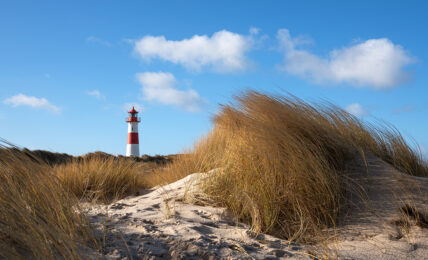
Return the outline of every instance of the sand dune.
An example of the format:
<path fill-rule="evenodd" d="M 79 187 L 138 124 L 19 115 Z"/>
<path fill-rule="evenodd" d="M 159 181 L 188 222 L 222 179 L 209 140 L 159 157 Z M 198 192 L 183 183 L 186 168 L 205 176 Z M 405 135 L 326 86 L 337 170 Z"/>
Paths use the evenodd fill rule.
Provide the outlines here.
<path fill-rule="evenodd" d="M 166 258 L 181 259 L 276 259 L 280 258 L 309 259 L 313 256 L 322 257 L 327 255 L 344 259 L 428 259 L 428 229 L 421 227 L 409 216 L 408 226 L 402 226 L 403 215 L 399 209 L 408 203 L 421 212 L 428 212 L 428 179 L 402 174 L 387 164 L 373 156 L 367 156 L 368 169 L 362 167 L 363 160 L 350 165 L 350 175 L 355 184 L 349 194 L 351 201 L 347 213 L 338 223 L 336 234 L 325 246 L 311 246 L 294 243 L 263 234 L 257 236 L 253 235 L 248 226 L 234 221 L 227 209 L 201 205 L 193 199 L 198 196 L 197 182 L 205 175 L 196 173 L 169 185 L 148 190 L 142 195 L 125 198 L 107 206 L 95 205 L 84 205 L 91 220 L 105 239 L 104 251 L 106 259 L 121 259 L 125 257 L 137 259 L 162 259 Z M 361 190 L 354 186 L 362 187 L 365 192 L 362 200 Z"/>
<path fill-rule="evenodd" d="M 365 192 L 361 195 L 362 189 L 354 189 L 350 194 L 352 203 L 349 209 L 349 214 L 342 218 L 337 230 L 339 237 L 338 242 L 330 247 L 336 247 L 341 258 L 360 259 L 428 259 L 428 229 L 415 225 L 415 221 L 400 210 L 403 206 L 408 205 L 416 209 L 423 214 L 428 213 L 428 178 L 417 177 L 404 174 L 396 170 L 391 166 L 370 154 L 366 159 L 368 167 L 366 172 L 363 161 L 355 162 L 350 168 L 350 176 Z M 400 220 L 408 220 L 410 225 L 406 228 L 399 224 Z"/>
<path fill-rule="evenodd" d="M 177 258 L 196 259 L 205 258 L 209 259 L 228 258 L 252 258 L 261 259 L 283 257 L 307 258 L 302 246 L 267 235 L 253 236 L 247 225 L 236 223 L 226 209 L 192 204 L 190 197 L 194 196 L 196 183 L 202 174 L 195 173 L 169 185 L 151 190 L 146 194 L 118 201 L 106 207 L 85 205 L 91 220 L 102 230 L 108 212 L 110 223 L 110 235 L 111 240 L 107 245 L 108 258 L 118 259 L 129 254 L 136 258 Z M 124 243 L 124 239 L 128 243 L 128 248 Z"/>

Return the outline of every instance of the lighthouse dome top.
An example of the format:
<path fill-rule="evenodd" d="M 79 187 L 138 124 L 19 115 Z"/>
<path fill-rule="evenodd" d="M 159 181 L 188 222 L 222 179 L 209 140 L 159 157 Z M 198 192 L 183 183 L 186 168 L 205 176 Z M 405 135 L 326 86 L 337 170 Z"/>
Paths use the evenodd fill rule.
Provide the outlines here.
<path fill-rule="evenodd" d="M 137 109 L 136 111 L 134 107 L 131 107 L 133 108 L 129 111 L 127 112 L 130 113 L 138 113 Z"/>

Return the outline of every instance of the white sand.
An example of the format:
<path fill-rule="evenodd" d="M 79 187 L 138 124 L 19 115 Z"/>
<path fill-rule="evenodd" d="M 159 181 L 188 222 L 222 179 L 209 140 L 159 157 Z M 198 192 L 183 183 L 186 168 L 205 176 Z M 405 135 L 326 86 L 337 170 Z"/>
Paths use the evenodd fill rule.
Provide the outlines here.
<path fill-rule="evenodd" d="M 100 230 L 100 236 L 106 237 L 104 257 L 110 259 L 195 259 L 276 259 L 280 258 L 311 259 L 311 253 L 323 258 L 324 246 L 315 247 L 293 243 L 267 235 L 252 236 L 248 226 L 235 222 L 226 209 L 192 204 L 192 197 L 197 195 L 196 183 L 204 174 L 192 174 L 183 179 L 169 185 L 147 191 L 144 195 L 126 198 L 107 206 L 93 205 L 85 205 L 92 223 Z M 362 174 L 363 169 L 359 167 L 352 168 L 351 173 L 354 179 L 368 191 L 364 201 L 354 194 L 350 194 L 353 203 L 350 207 L 348 216 L 339 223 L 337 238 L 328 244 L 330 257 L 335 255 L 343 259 L 428 259 L 428 229 L 411 226 L 409 232 L 391 224 L 391 220 L 397 220 L 400 216 L 398 209 L 405 203 L 412 203 L 427 213 L 428 197 L 428 180 L 424 178 L 417 178 L 399 173 L 391 167 L 372 156 L 369 160 L 369 175 Z M 403 201 L 396 201 L 399 196 Z"/>
<path fill-rule="evenodd" d="M 338 229 L 339 240 L 330 246 L 336 248 L 340 257 L 347 259 L 428 259 L 428 229 L 412 225 L 406 230 L 390 222 L 398 220 L 403 216 L 399 210 L 404 205 L 412 205 L 421 212 L 428 213 L 428 178 L 416 177 L 401 173 L 388 164 L 370 154 L 366 159 L 368 166 L 368 171 L 363 167 L 364 161 L 357 162 L 350 166 L 350 176 L 356 184 L 364 188 L 365 192 L 363 196 L 360 194 L 361 190 L 355 189 L 350 194 L 351 205 L 347 216 L 343 217 Z"/>

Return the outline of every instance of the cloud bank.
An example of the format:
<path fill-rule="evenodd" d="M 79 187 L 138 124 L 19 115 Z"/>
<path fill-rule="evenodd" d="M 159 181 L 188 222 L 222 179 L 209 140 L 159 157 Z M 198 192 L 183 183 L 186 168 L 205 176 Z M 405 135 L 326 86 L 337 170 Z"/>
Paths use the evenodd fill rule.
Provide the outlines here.
<path fill-rule="evenodd" d="M 142 91 L 146 99 L 156 101 L 162 104 L 176 106 L 184 109 L 191 112 L 196 112 L 201 110 L 205 102 L 199 95 L 196 91 L 192 89 L 186 90 L 179 90 L 175 88 L 176 82 L 174 75 L 170 73 L 160 72 L 146 72 L 144 73 L 139 73 L 136 75 L 139 82 L 142 86 Z"/>
<path fill-rule="evenodd" d="M 90 36 L 86 38 L 87 43 L 88 42 L 95 43 L 106 46 L 106 47 L 110 47 L 113 45 L 108 41 L 106 41 L 94 36 Z"/>
<path fill-rule="evenodd" d="M 416 107 L 412 104 L 408 104 L 403 106 L 397 107 L 392 109 L 392 113 L 396 115 L 401 114 L 412 112 L 416 110 Z"/>
<path fill-rule="evenodd" d="M 413 62 L 413 60 L 400 45 L 395 45 L 388 38 L 371 39 L 364 42 L 339 49 L 330 51 L 328 58 L 323 58 L 308 51 L 296 48 L 303 43 L 300 38 L 293 38 L 287 29 L 280 29 L 277 34 L 277 38 L 283 51 L 285 52 L 285 60 L 283 68 L 289 74 L 294 75 L 318 84 L 347 84 L 357 86 L 364 86 L 376 89 L 386 89 L 391 88 L 407 81 L 410 76 L 403 68 Z"/>
<path fill-rule="evenodd" d="M 127 112 L 131 110 L 133 106 L 141 115 L 141 112 L 143 112 L 144 108 L 143 106 L 136 102 L 128 102 L 130 103 L 125 103 L 122 107 L 123 111 Z"/>
<path fill-rule="evenodd" d="M 99 90 L 95 90 L 87 92 L 88 95 L 91 96 L 95 97 L 95 98 L 100 100 L 104 100 L 107 98 L 104 95 L 103 96 Z"/>
<path fill-rule="evenodd" d="M 345 110 L 349 113 L 355 116 L 363 116 L 368 114 L 367 110 L 365 110 L 361 104 L 357 103 L 353 103 L 346 106 Z"/>
<path fill-rule="evenodd" d="M 25 106 L 29 106 L 33 108 L 39 108 L 47 110 L 55 113 L 59 113 L 61 110 L 60 108 L 50 103 L 47 99 L 43 98 L 39 98 L 31 96 L 27 96 L 23 94 L 19 94 L 4 100 L 3 102 L 12 106 L 12 107 Z"/>
<path fill-rule="evenodd" d="M 155 58 L 181 65 L 187 69 L 193 71 L 200 71 L 202 68 L 207 67 L 219 72 L 225 73 L 245 70 L 248 66 L 248 61 L 245 53 L 251 49 L 252 43 L 252 38 L 224 30 L 215 33 L 210 37 L 206 35 L 195 35 L 190 38 L 176 41 L 168 40 L 163 36 L 146 36 L 135 42 L 134 51 L 143 59 L 149 61 Z M 253 33 L 256 31 L 253 28 Z"/>

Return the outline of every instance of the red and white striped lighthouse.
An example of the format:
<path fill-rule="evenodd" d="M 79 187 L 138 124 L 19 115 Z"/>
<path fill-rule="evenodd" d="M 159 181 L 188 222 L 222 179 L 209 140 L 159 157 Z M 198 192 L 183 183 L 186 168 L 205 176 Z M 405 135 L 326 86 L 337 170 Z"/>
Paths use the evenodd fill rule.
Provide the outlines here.
<path fill-rule="evenodd" d="M 127 143 L 126 156 L 139 156 L 139 145 L 138 128 L 138 124 L 140 121 L 140 117 L 137 117 L 138 111 L 136 111 L 133 106 L 132 108 L 129 112 L 128 110 L 129 116 L 126 120 L 128 124 L 128 138 Z"/>

